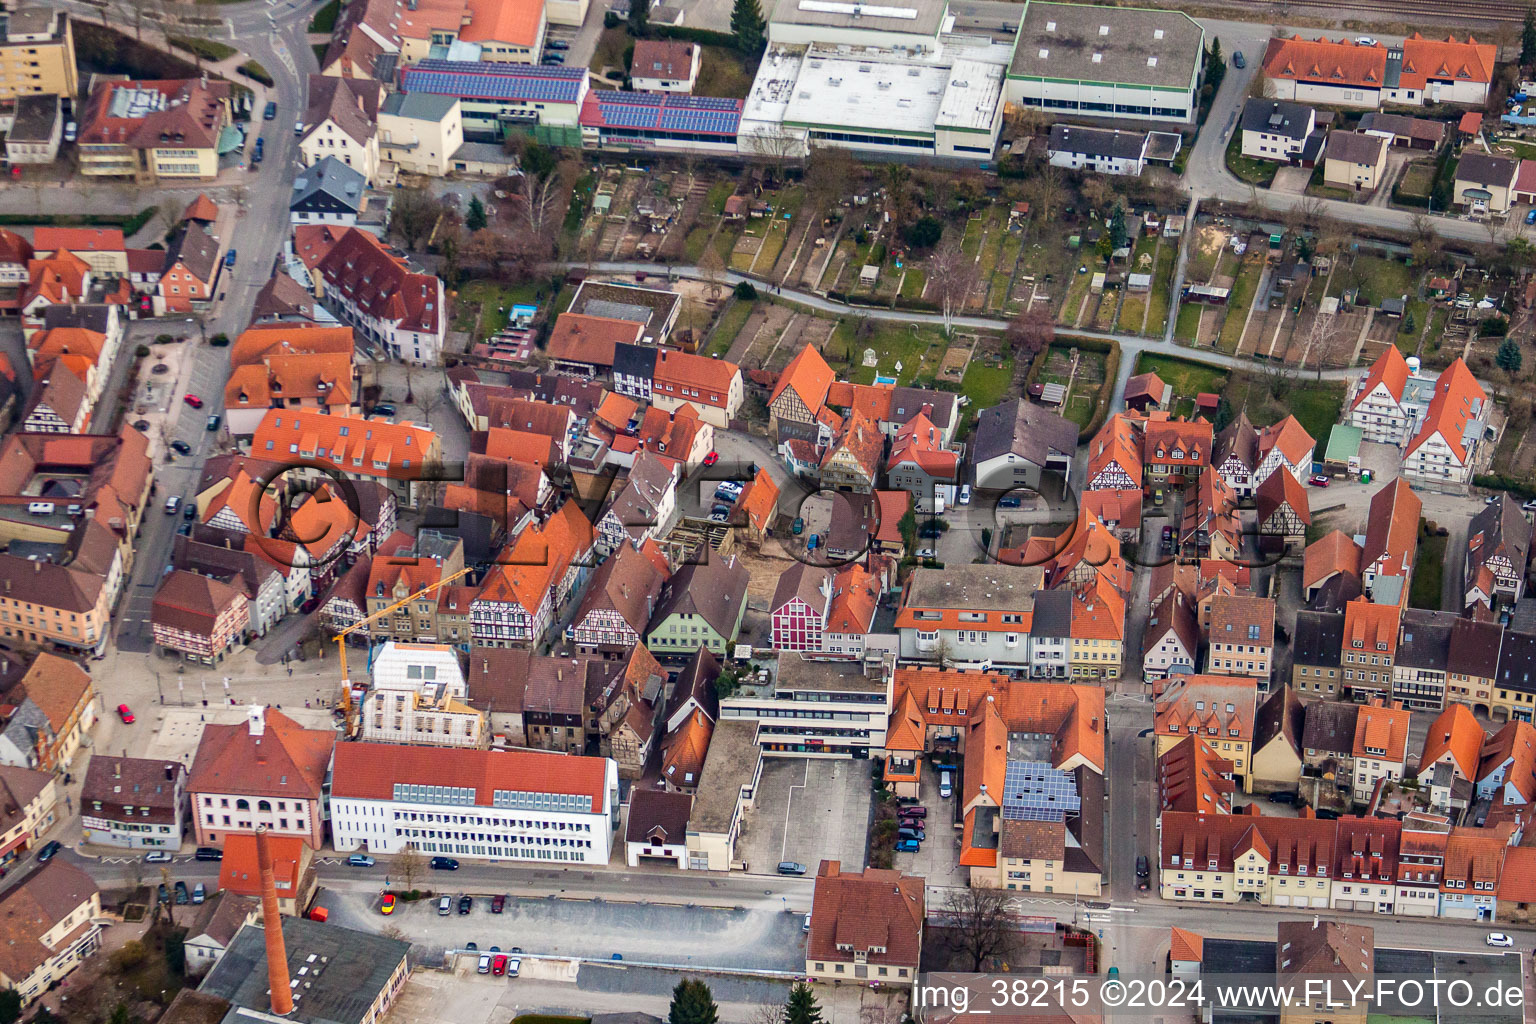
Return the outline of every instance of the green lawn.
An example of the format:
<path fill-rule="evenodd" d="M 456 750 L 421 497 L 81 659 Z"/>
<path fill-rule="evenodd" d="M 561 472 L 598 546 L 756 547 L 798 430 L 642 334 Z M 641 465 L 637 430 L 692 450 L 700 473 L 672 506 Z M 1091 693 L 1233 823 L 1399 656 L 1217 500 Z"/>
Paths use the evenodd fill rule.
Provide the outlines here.
<path fill-rule="evenodd" d="M 262 64 L 254 60 L 248 60 L 239 66 L 240 73 L 268 87 L 273 86 L 274 80 Z"/>
<path fill-rule="evenodd" d="M 828 350 L 855 364 L 846 369 L 846 378 L 856 383 L 872 384 L 876 375 L 896 376 L 901 384 L 908 385 L 922 372 L 925 377 L 931 377 L 937 370 L 946 346 L 939 329 L 933 326 L 887 321 L 868 321 L 871 328 L 866 338 L 855 338 L 855 318 L 842 319 L 832 335 Z M 878 357 L 878 367 L 862 366 L 862 351 L 867 348 L 874 349 Z M 897 361 L 903 365 L 899 372 L 894 368 Z M 854 359 L 848 360 L 846 354 L 852 354 Z"/>
<path fill-rule="evenodd" d="M 755 78 L 760 58 L 746 56 L 734 47 L 705 45 L 701 47 L 700 69 L 694 89 L 694 95 L 742 98 L 746 97 Z"/>
<path fill-rule="evenodd" d="M 974 410 L 986 409 L 998 404 L 1008 396 L 1013 377 L 1013 357 L 1007 356 L 1002 366 L 992 366 L 979 359 L 973 359 L 968 366 L 962 381 L 962 392 L 970 398 L 970 408 Z"/>
<path fill-rule="evenodd" d="M 1201 304 L 1185 302 L 1180 306 L 1175 326 L 1175 339 L 1192 343 L 1196 340 L 1202 309 Z"/>
<path fill-rule="evenodd" d="M 221 61 L 236 55 L 239 51 L 232 47 L 214 40 L 181 36 L 172 36 L 167 39 L 175 46 L 209 61 Z"/>
<path fill-rule="evenodd" d="M 1242 131 L 1234 131 L 1225 152 L 1226 165 L 1229 171 L 1245 182 L 1261 187 L 1267 188 L 1272 182 L 1279 164 L 1272 161 L 1256 159 L 1243 156 L 1241 152 Z"/>
<path fill-rule="evenodd" d="M 311 48 L 317 60 L 323 63 L 324 57 L 328 48 L 328 44 L 322 43 L 311 44 Z"/>
<path fill-rule="evenodd" d="M 1506 149 L 1512 150 L 1515 159 L 1536 159 L 1536 144 L 1508 139 L 1499 139 L 1491 144 L 1495 151 Z"/>
<path fill-rule="evenodd" d="M 1172 390 L 1176 397 L 1192 401 L 1198 393 L 1220 393 L 1226 379 L 1226 373 L 1222 369 L 1171 356 L 1143 353 L 1138 360 L 1135 370 L 1136 374 L 1155 372 Z"/>
<path fill-rule="evenodd" d="M 1409 603 L 1412 608 L 1440 610 L 1443 585 L 1443 573 L 1448 537 L 1423 536 L 1421 532 L 1410 588 Z"/>
<path fill-rule="evenodd" d="M 1371 256 L 1358 256 L 1346 276 L 1349 281 L 1359 287 L 1360 302 L 1378 307 L 1381 301 L 1406 295 L 1412 297 L 1417 296 L 1419 271 L 1400 261 Z"/>
<path fill-rule="evenodd" d="M 332 33 L 340 11 L 340 0 L 330 0 L 317 11 L 309 24 L 308 31 L 312 33 Z"/>
<path fill-rule="evenodd" d="M 477 319 L 480 325 L 476 342 L 504 327 L 514 304 L 523 303 L 545 306 L 548 300 L 539 298 L 537 285 L 530 283 L 511 285 L 483 279 L 468 282 L 459 290 L 451 329 L 458 331 L 475 331 Z"/>
<path fill-rule="evenodd" d="M 900 294 L 903 298 L 912 299 L 921 299 L 926 286 L 926 275 L 922 269 L 914 265 L 908 265 L 900 287 Z"/>
<path fill-rule="evenodd" d="M 1149 312 L 1146 323 L 1146 331 L 1153 336 L 1161 337 L 1165 328 L 1169 312 L 1170 290 L 1177 257 L 1177 246 L 1172 244 L 1162 245 L 1157 257 L 1151 290 L 1147 299 Z"/>
<path fill-rule="evenodd" d="M 718 216 L 723 214 L 724 206 L 727 200 L 736 191 L 736 182 L 729 178 L 722 178 L 711 186 L 707 194 L 704 206 Z"/>
<path fill-rule="evenodd" d="M 1333 425 L 1337 422 L 1345 397 L 1345 386 L 1343 382 L 1313 381 L 1298 381 L 1288 393 L 1285 399 L 1290 411 L 1314 439 L 1318 456 L 1324 451 Z"/>
<path fill-rule="evenodd" d="M 1229 299 L 1226 317 L 1219 336 L 1218 347 L 1229 354 L 1235 354 L 1240 343 L 1257 288 L 1264 266 L 1262 259 L 1245 262 L 1235 280 Z"/>
<path fill-rule="evenodd" d="M 742 329 L 755 306 L 755 302 L 738 300 L 734 300 L 721 315 L 708 347 L 704 354 L 712 356 L 717 355 L 723 358 Z"/>

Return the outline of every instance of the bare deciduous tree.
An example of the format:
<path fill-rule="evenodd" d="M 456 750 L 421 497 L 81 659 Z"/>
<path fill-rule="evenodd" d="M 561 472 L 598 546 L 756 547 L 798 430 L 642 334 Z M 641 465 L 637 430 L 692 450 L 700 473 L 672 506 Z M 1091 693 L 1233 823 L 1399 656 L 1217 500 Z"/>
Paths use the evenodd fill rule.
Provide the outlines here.
<path fill-rule="evenodd" d="M 444 208 L 439 200 L 422 189 L 404 189 L 396 192 L 391 207 L 391 223 L 407 249 L 414 249 L 418 242 L 430 234 Z"/>
<path fill-rule="evenodd" d="M 951 945 L 970 965 L 969 970 L 979 972 L 991 959 L 1010 955 L 1016 937 L 1007 907 L 1009 890 L 985 887 L 948 888 L 944 900 L 942 914 Z"/>
<path fill-rule="evenodd" d="M 774 127 L 749 134 L 744 140 L 746 152 L 763 162 L 768 167 L 772 181 L 782 180 L 784 170 L 792 160 L 799 158 L 805 153 L 806 143 L 800 138 L 781 127 Z"/>
<path fill-rule="evenodd" d="M 1015 356 L 1015 371 L 1022 371 L 1038 353 L 1049 346 L 1055 338 L 1055 323 L 1050 311 L 1032 306 L 1011 319 L 1004 337 Z"/>
<path fill-rule="evenodd" d="M 932 293 L 939 301 L 945 336 L 952 334 L 954 317 L 965 305 L 976 280 L 976 265 L 973 258 L 965 254 L 957 241 L 950 239 L 941 243 L 929 261 L 928 272 Z"/>
<path fill-rule="evenodd" d="M 705 281 L 709 284 L 710 288 L 711 301 L 718 299 L 723 277 L 724 265 L 723 259 L 715 246 L 711 244 L 706 246 L 697 263 L 698 268 Z"/>
<path fill-rule="evenodd" d="M 1034 216 L 1043 222 L 1054 220 L 1061 206 L 1064 195 L 1064 187 L 1060 170 L 1054 166 L 1045 165 L 1036 176 L 1029 181 L 1026 191 Z"/>
<path fill-rule="evenodd" d="M 520 197 L 520 211 L 528 229 L 538 236 L 545 236 L 552 226 L 555 218 L 560 215 L 560 201 L 569 191 L 563 188 L 562 177 L 559 173 L 550 173 L 541 177 L 526 181 L 525 190 Z"/>
<path fill-rule="evenodd" d="M 418 880 L 425 866 L 422 856 L 413 844 L 408 843 L 396 857 L 390 870 L 400 875 L 402 889 L 407 892 L 414 891 Z"/>
<path fill-rule="evenodd" d="M 836 202 L 852 185 L 859 167 L 850 152 L 840 147 L 824 146 L 813 149 L 808 156 L 804 181 L 809 195 L 821 205 L 828 206 Z"/>

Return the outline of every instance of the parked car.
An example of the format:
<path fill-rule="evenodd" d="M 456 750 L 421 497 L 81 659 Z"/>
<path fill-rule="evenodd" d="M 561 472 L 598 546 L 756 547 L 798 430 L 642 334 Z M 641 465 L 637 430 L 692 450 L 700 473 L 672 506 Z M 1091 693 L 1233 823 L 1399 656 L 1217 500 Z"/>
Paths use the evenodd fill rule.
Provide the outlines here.
<path fill-rule="evenodd" d="M 173 859 L 172 852 L 161 850 L 147 853 L 143 859 L 145 863 L 170 863 Z"/>
<path fill-rule="evenodd" d="M 920 849 L 920 843 L 912 839 L 901 839 L 895 845 L 896 852 L 918 852 Z"/>
<path fill-rule="evenodd" d="M 38 863 L 45 863 L 53 858 L 62 848 L 61 842 L 56 841 L 50 841 L 40 848 L 37 857 Z"/>
<path fill-rule="evenodd" d="M 925 819 L 928 813 L 926 807 L 918 806 L 903 807 L 899 812 L 899 817 L 910 818 Z"/>
<path fill-rule="evenodd" d="M 63 142 L 74 143 L 77 138 L 78 125 L 76 121 L 71 120 L 66 123 L 63 135 Z"/>
<path fill-rule="evenodd" d="M 183 400 L 185 404 L 194 409 L 201 409 L 204 403 L 200 396 L 193 393 L 189 393 L 185 395 Z"/>
<path fill-rule="evenodd" d="M 504 910 L 507 896 L 499 894 L 492 898 L 491 905 L 491 912 L 495 914 L 501 914 Z"/>
<path fill-rule="evenodd" d="M 178 880 L 174 883 L 175 900 L 176 905 L 187 905 L 190 901 L 190 894 L 187 886 L 184 881 Z"/>
<path fill-rule="evenodd" d="M 939 789 L 941 798 L 948 799 L 953 795 L 952 773 L 947 769 L 940 772 Z"/>
<path fill-rule="evenodd" d="M 458 913 L 461 915 L 467 915 L 471 912 L 473 904 L 472 896 L 464 895 L 460 897 L 458 904 Z"/>
<path fill-rule="evenodd" d="M 128 704 L 119 704 L 116 710 L 121 720 L 126 724 L 131 724 L 135 721 L 135 717 Z"/>
<path fill-rule="evenodd" d="M 998 500 L 998 508 L 1020 508 L 1022 503 L 1021 497 L 1013 496 L 1005 496 Z"/>
<path fill-rule="evenodd" d="M 811 914 L 807 912 L 804 916 L 802 931 L 805 933 L 809 933 L 811 926 Z"/>
<path fill-rule="evenodd" d="M 188 500 L 183 507 L 183 518 L 189 521 L 195 520 L 198 516 L 198 507 L 194 501 Z"/>
<path fill-rule="evenodd" d="M 801 863 L 792 861 L 783 861 L 778 864 L 777 870 L 780 875 L 804 875 L 808 872 L 805 865 Z"/>
<path fill-rule="evenodd" d="M 900 827 L 897 833 L 899 839 L 912 839 L 921 842 L 926 839 L 925 830 L 919 828 L 905 827 Z"/>
<path fill-rule="evenodd" d="M 264 137 L 258 137 L 254 146 L 252 163 L 257 164 L 261 163 L 264 157 Z"/>
<path fill-rule="evenodd" d="M 199 905 L 205 902 L 206 896 L 206 887 L 204 883 L 198 881 L 192 889 L 192 904 Z"/>
<path fill-rule="evenodd" d="M 385 894 L 381 902 L 380 913 L 387 916 L 393 914 L 396 908 L 397 897 L 393 894 Z"/>
<path fill-rule="evenodd" d="M 1149 858 L 1145 855 L 1138 855 L 1135 869 L 1137 878 L 1145 878 L 1149 877 L 1150 871 Z"/>
<path fill-rule="evenodd" d="M 165 514 L 170 515 L 175 515 L 179 510 L 181 502 L 180 496 L 173 495 L 166 500 L 164 507 Z"/>
<path fill-rule="evenodd" d="M 484 974 L 490 974 L 492 963 L 492 956 L 488 953 L 484 953 L 479 957 L 477 969 L 477 973 Z"/>
<path fill-rule="evenodd" d="M 541 59 L 541 64 L 547 66 L 564 65 L 564 59 L 562 55 L 550 53 Z"/>
<path fill-rule="evenodd" d="M 1232 58 L 1232 64 L 1238 69 L 1242 69 L 1246 67 L 1246 60 L 1242 51 L 1234 51 Z"/>
<path fill-rule="evenodd" d="M 1313 474 L 1309 479 L 1309 484 L 1314 486 L 1327 488 L 1331 482 L 1331 478 L 1324 474 Z"/>
<path fill-rule="evenodd" d="M 964 506 L 969 504 L 971 500 L 971 488 L 969 484 L 964 484 L 960 489 L 958 500 L 958 504 Z"/>
<path fill-rule="evenodd" d="M 519 976 L 520 970 L 520 957 L 513 955 L 508 958 L 506 969 L 506 975 L 509 977 L 515 977 Z"/>
<path fill-rule="evenodd" d="M 446 895 L 439 898 L 438 911 L 439 916 L 449 916 L 452 912 L 452 898 Z"/>
<path fill-rule="evenodd" d="M 295 135 L 302 135 L 304 131 L 304 123 L 301 118 L 295 122 Z"/>
<path fill-rule="evenodd" d="M 378 403 L 373 408 L 373 414 L 393 417 L 396 413 L 396 408 L 393 404 L 385 403 Z"/>
<path fill-rule="evenodd" d="M 265 105 L 263 119 L 267 121 L 273 121 L 277 114 L 277 104 L 274 102 L 269 102 Z"/>
<path fill-rule="evenodd" d="M 802 534 L 804 529 L 804 520 L 800 517 L 796 517 L 791 524 L 791 531 L 792 535 L 798 536 Z"/>
<path fill-rule="evenodd" d="M 354 854 L 348 857 L 348 866 L 370 868 L 375 866 L 375 860 L 370 856 L 359 854 Z"/>
<path fill-rule="evenodd" d="M 1494 947 L 1512 947 L 1514 944 L 1512 939 L 1509 935 L 1499 932 L 1493 932 L 1488 934 L 1485 941 L 1487 946 Z"/>
<path fill-rule="evenodd" d="M 209 847 L 200 847 L 195 850 L 194 859 L 198 861 L 221 861 L 224 857 L 221 849 Z"/>
<path fill-rule="evenodd" d="M 936 551 L 932 548 L 925 547 L 918 550 L 915 556 L 920 560 L 930 560 L 936 558 Z"/>
<path fill-rule="evenodd" d="M 569 42 L 562 40 L 552 40 L 547 43 L 547 49 L 558 51 L 564 51 L 569 50 L 570 46 Z"/>
<path fill-rule="evenodd" d="M 702 462 L 705 467 L 711 467 L 718 464 L 719 456 L 717 451 L 711 450 L 704 458 Z"/>
<path fill-rule="evenodd" d="M 508 961 L 508 957 L 503 954 L 498 954 L 493 957 L 492 968 L 493 975 L 497 976 L 501 976 L 505 974 Z"/>
<path fill-rule="evenodd" d="M 940 521 L 935 519 L 927 519 L 920 524 L 918 530 L 918 536 L 921 538 L 938 538 L 944 530 Z"/>
<path fill-rule="evenodd" d="M 459 862 L 454 858 L 441 856 L 434 856 L 429 862 L 429 868 L 436 870 L 458 870 L 459 866 Z"/>
<path fill-rule="evenodd" d="M 1536 224 L 1536 208 L 1534 208 L 1528 212 L 1525 219 L 1525 223 L 1529 225 Z"/>
<path fill-rule="evenodd" d="M 222 422 L 222 416 L 216 413 L 209 416 L 206 425 L 206 430 L 210 432 L 214 432 L 218 430 Z"/>
<path fill-rule="evenodd" d="M 1281 804 L 1296 804 L 1297 794 L 1291 791 L 1277 791 L 1269 794 L 1267 798 L 1270 802 Z"/>
<path fill-rule="evenodd" d="M 226 252 L 225 261 L 225 267 L 230 270 L 236 265 L 237 257 L 237 249 L 231 248 Z"/>

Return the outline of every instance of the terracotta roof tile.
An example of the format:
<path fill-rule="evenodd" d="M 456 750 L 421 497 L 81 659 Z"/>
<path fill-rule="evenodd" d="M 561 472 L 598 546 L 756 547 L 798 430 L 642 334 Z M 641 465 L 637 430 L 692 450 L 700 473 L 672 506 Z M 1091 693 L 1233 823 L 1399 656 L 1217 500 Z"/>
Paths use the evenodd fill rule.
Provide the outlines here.
<path fill-rule="evenodd" d="M 602 811 L 606 798 L 605 759 L 521 750 L 497 751 L 368 743 L 344 743 L 336 746 L 332 798 L 392 801 L 395 783 L 423 784 L 474 789 L 476 806 L 492 807 L 494 790 L 555 793 L 590 797 L 592 812 Z"/>
<path fill-rule="evenodd" d="M 1458 703 L 1449 705 L 1434 721 L 1426 734 L 1418 768 L 1420 775 L 1448 754 L 1454 766 L 1465 780 L 1476 779 L 1480 756 L 1485 738 L 1483 727 L 1477 722 L 1470 709 Z"/>
<path fill-rule="evenodd" d="M 261 736 L 251 736 L 249 723 L 227 725 L 205 724 L 188 781 L 188 793 L 231 794 L 296 797 L 308 800 L 319 800 L 338 734 L 331 730 L 304 729 L 282 712 L 263 707 L 264 728 Z"/>
<path fill-rule="evenodd" d="M 869 869 L 859 873 L 842 871 L 839 861 L 822 861 L 815 882 L 807 957 L 818 961 L 851 962 L 857 953 L 866 953 L 870 964 L 907 967 L 915 971 L 919 962 L 922 928 L 926 916 L 924 880 L 892 870 Z"/>

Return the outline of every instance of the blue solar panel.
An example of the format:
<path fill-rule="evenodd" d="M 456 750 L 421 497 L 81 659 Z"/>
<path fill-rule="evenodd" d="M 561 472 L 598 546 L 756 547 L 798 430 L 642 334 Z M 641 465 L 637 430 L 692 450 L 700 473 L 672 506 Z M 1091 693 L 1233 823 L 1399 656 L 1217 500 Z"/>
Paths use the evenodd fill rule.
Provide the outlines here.
<path fill-rule="evenodd" d="M 629 129 L 701 134 L 734 135 L 738 131 L 743 101 L 721 97 L 700 97 L 606 91 L 598 91 L 589 94 L 597 109 L 598 123 L 604 126 Z M 583 123 L 592 123 L 589 115 Z"/>
<path fill-rule="evenodd" d="M 465 62 L 429 59 L 406 69 L 401 73 L 401 86 L 404 92 L 422 92 L 466 98 L 562 102 L 576 102 L 585 74 L 585 69 L 522 64 Z"/>
<path fill-rule="evenodd" d="M 1081 800 L 1072 776 L 1046 763 L 1038 762 L 1009 761 L 1006 766 L 1002 806 L 1004 819 L 1012 820 L 1062 821 L 1069 814 L 1081 812 Z"/>

